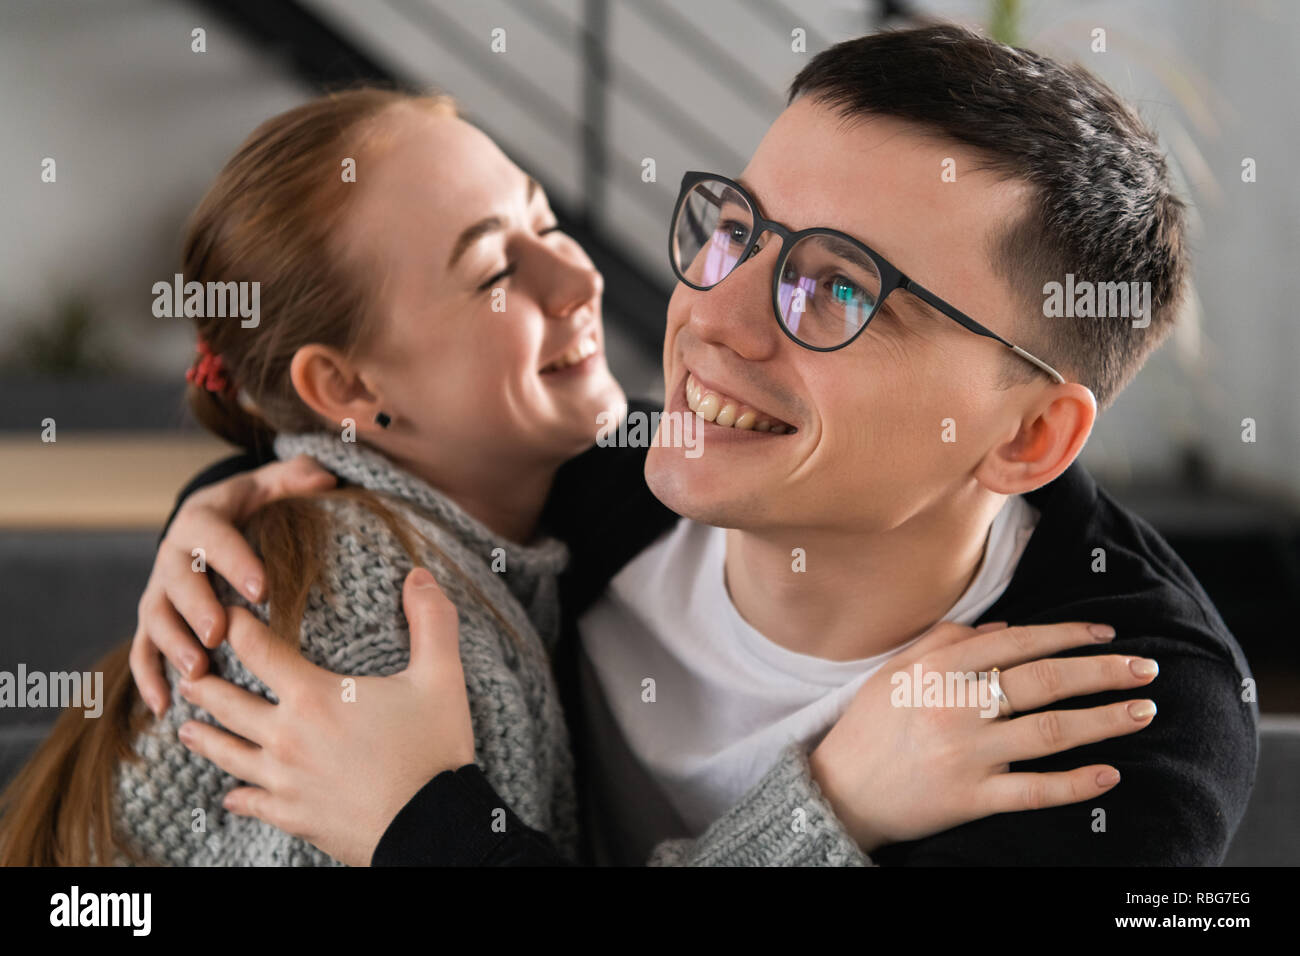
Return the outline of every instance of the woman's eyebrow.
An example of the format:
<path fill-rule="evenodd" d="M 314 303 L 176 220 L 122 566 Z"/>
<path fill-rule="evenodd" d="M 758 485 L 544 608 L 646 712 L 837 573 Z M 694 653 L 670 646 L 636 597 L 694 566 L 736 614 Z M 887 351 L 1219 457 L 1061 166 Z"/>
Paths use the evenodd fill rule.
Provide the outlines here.
<path fill-rule="evenodd" d="M 494 215 L 482 219 L 474 223 L 461 232 L 453 246 L 446 268 L 451 269 L 470 246 L 491 233 L 505 229 L 506 224 L 502 218 Z M 527 176 L 525 186 L 525 204 L 530 204 L 540 188 L 538 182 L 531 176 Z"/>
<path fill-rule="evenodd" d="M 452 268 L 463 254 L 475 243 L 489 234 L 504 229 L 505 223 L 499 216 L 490 216 L 482 219 L 466 228 L 459 236 L 453 246 L 448 263 L 448 269 Z"/>

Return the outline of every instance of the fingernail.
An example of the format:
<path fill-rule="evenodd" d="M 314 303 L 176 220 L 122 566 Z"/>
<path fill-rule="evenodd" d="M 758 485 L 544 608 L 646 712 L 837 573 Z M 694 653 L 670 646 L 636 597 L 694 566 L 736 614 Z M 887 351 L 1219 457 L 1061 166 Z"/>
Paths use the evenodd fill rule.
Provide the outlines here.
<path fill-rule="evenodd" d="M 436 586 L 436 581 L 431 573 L 425 568 L 421 567 L 414 570 L 412 577 L 412 586 L 417 589 L 427 589 Z"/>
<path fill-rule="evenodd" d="M 178 683 L 178 692 L 187 699 L 192 691 L 192 683 L 187 679 L 182 678 Z"/>
<path fill-rule="evenodd" d="M 1156 712 L 1156 707 L 1153 701 L 1149 700 L 1143 700 L 1130 703 L 1127 708 L 1130 714 L 1135 720 L 1142 721 L 1152 717 Z"/>
<path fill-rule="evenodd" d="M 1117 783 L 1120 779 L 1120 775 L 1118 771 L 1112 768 L 1109 768 L 1098 772 L 1096 779 L 1097 785 L 1101 787 L 1110 787 Z"/>
<path fill-rule="evenodd" d="M 178 731 L 178 736 L 181 741 L 188 746 L 193 742 L 193 735 L 189 724 L 183 724 Z"/>
<path fill-rule="evenodd" d="M 214 617 L 206 617 L 201 620 L 199 627 L 199 632 L 201 639 L 205 645 L 209 643 L 216 623 Z"/>
<path fill-rule="evenodd" d="M 161 719 L 164 713 L 164 708 L 161 699 L 156 696 L 151 696 L 147 698 L 147 704 L 157 719 Z"/>
<path fill-rule="evenodd" d="M 1116 632 L 1112 626 L 1101 624 L 1090 624 L 1088 628 L 1090 633 L 1099 641 L 1106 641 L 1114 638 Z"/>
<path fill-rule="evenodd" d="M 1151 678 L 1156 676 L 1159 671 L 1158 665 L 1156 661 L 1149 659 L 1135 658 L 1130 661 L 1130 669 L 1135 676 L 1139 678 Z"/>
<path fill-rule="evenodd" d="M 185 673 L 190 676 L 193 676 L 199 664 L 199 656 L 197 652 L 191 651 L 185 651 L 182 655 L 182 661 Z"/>
<path fill-rule="evenodd" d="M 244 586 L 245 594 L 252 600 L 256 601 L 260 599 L 262 583 L 260 579 L 256 577 L 250 577 L 245 581 Z"/>
<path fill-rule="evenodd" d="M 977 627 L 976 629 L 976 633 L 983 633 L 995 630 L 1005 629 L 1007 626 L 1007 622 L 1003 621 L 999 621 L 997 622 L 988 622 Z"/>

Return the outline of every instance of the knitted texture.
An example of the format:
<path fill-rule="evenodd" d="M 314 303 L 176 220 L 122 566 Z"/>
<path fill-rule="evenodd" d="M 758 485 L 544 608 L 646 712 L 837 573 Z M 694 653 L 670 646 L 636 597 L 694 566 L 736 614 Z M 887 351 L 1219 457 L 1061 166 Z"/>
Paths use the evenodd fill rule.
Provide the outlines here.
<path fill-rule="evenodd" d="M 305 452 L 344 481 L 377 492 L 411 530 L 431 540 L 483 594 L 514 630 L 518 643 L 448 567 L 413 534 L 421 557 L 459 613 L 461 654 L 474 730 L 477 761 L 500 796 L 526 824 L 551 836 L 561 850 L 572 855 L 577 840 L 571 752 L 546 649 L 558 636 L 557 576 L 568 559 L 563 545 L 550 539 L 530 548 L 501 539 L 436 490 L 365 447 L 321 433 L 279 436 L 274 451 L 283 460 Z M 179 743 L 176 730 L 188 719 L 217 722 L 174 692 L 180 674 L 168 666 L 174 701 L 166 716 L 135 737 L 132 748 L 141 758 L 118 767 L 115 814 L 119 836 L 149 862 L 174 865 L 338 865 L 336 861 L 306 842 L 259 821 L 226 813 L 220 799 L 239 782 Z M 382 520 L 353 499 L 322 497 L 318 502 L 331 519 L 324 573 L 311 589 L 299 634 L 302 655 L 317 665 L 340 674 L 385 676 L 404 669 L 409 659 L 409 633 L 402 609 L 402 583 L 414 564 Z M 274 701 L 274 695 L 243 666 L 224 643 L 212 652 L 211 672 Z M 269 607 L 250 604 L 215 573 L 211 579 L 221 603 L 243 605 L 265 623 Z"/>
<path fill-rule="evenodd" d="M 803 750 L 795 744 L 786 748 L 770 771 L 737 803 L 696 839 L 667 840 L 654 849 L 649 864 L 655 866 L 869 866 L 873 865 L 840 823 L 813 780 Z"/>

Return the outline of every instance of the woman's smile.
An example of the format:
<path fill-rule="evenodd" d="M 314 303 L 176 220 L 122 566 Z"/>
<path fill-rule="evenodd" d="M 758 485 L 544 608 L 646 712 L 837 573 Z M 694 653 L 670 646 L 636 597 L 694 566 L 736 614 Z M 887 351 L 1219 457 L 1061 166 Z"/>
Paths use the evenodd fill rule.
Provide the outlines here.
<path fill-rule="evenodd" d="M 595 367 L 597 357 L 604 355 L 595 325 L 578 335 L 577 341 L 565 350 L 559 357 L 548 362 L 540 369 L 539 374 L 553 380 L 563 380 L 583 374 Z"/>

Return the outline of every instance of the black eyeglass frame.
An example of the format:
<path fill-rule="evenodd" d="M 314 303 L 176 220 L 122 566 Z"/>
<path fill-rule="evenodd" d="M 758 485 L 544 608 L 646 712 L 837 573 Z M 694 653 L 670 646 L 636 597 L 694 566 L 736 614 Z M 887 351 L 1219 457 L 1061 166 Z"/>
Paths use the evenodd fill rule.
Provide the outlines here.
<path fill-rule="evenodd" d="M 780 223 L 761 216 L 755 199 L 739 183 L 718 174 L 689 170 L 684 175 L 670 223 L 669 250 L 670 265 L 679 281 L 696 291 L 708 291 L 721 283 L 749 258 L 760 236 L 769 232 L 782 239 L 781 258 L 773 270 L 772 289 L 773 310 L 781 331 L 796 344 L 811 351 L 830 352 L 847 347 L 865 330 L 890 294 L 900 288 L 914 295 L 947 317 L 976 334 L 993 339 L 1050 376 L 1058 384 L 1066 384 L 1065 378 L 1051 366 L 992 331 L 917 283 L 864 243 L 852 236 L 834 229 L 817 227 L 795 231 Z M 858 330 L 842 344 L 829 347 L 814 346 L 800 340 L 787 326 L 781 315 L 779 300 L 781 272 L 790 251 L 799 240 L 815 235 L 826 235 L 845 241 L 862 251 L 874 264 L 880 276 L 881 290 L 871 311 Z M 733 189 L 747 202 L 753 217 L 753 228 L 745 247 L 727 274 L 710 286 L 699 286 L 687 279 L 678 266 L 676 250 L 676 225 L 684 203 L 695 186 L 704 181 L 717 181 Z"/>

